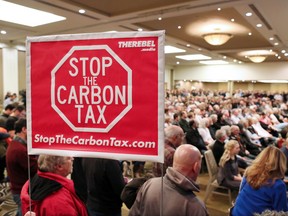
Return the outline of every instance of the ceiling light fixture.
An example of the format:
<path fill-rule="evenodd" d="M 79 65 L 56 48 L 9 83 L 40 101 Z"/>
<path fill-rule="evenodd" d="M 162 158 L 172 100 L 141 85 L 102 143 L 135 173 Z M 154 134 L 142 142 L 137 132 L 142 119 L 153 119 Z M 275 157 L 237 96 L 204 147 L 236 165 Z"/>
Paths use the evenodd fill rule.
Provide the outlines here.
<path fill-rule="evenodd" d="M 165 45 L 164 50 L 165 54 L 176 53 L 181 53 L 186 52 L 186 50 L 178 48 L 173 46 L 167 45 Z"/>
<path fill-rule="evenodd" d="M 84 14 L 86 11 L 83 9 L 79 9 L 79 11 L 77 11 L 81 14 Z"/>
<path fill-rule="evenodd" d="M 205 61 L 199 61 L 199 63 L 207 65 L 224 65 L 222 64 L 226 65 L 224 64 L 229 64 L 229 62 L 221 60 L 207 60 Z"/>
<path fill-rule="evenodd" d="M 196 60 L 204 60 L 211 59 L 211 57 L 205 55 L 199 54 L 187 54 L 189 55 L 184 55 L 174 56 L 177 58 L 189 61 Z"/>
<path fill-rule="evenodd" d="M 0 20 L 3 21 L 31 27 L 34 27 L 52 23 L 61 21 L 66 20 L 66 18 L 62 16 L 58 16 L 58 15 L 43 11 L 31 8 L 17 4 L 1 0 L 0 3 Z M 21 3 L 23 2 L 22 0 Z"/>
<path fill-rule="evenodd" d="M 204 34 L 203 37 L 205 41 L 211 45 L 215 46 L 219 46 L 225 44 L 229 39 L 233 37 L 232 34 L 224 33 L 211 33 L 207 34 Z"/>
<path fill-rule="evenodd" d="M 248 56 L 248 57 L 252 62 L 256 63 L 260 63 L 264 61 L 267 57 L 267 56 L 256 55 L 254 56 Z"/>

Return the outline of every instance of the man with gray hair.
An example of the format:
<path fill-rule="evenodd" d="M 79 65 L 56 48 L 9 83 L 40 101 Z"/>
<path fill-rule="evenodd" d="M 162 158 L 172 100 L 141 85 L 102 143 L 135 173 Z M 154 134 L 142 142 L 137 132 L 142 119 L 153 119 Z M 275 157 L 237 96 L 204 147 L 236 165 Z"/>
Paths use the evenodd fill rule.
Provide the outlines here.
<path fill-rule="evenodd" d="M 212 147 L 212 151 L 216 161 L 217 165 L 218 165 L 219 162 L 221 157 L 222 157 L 224 150 L 225 150 L 224 147 L 226 139 L 228 138 L 225 130 L 221 129 L 216 131 L 215 136 L 216 140 Z"/>
<path fill-rule="evenodd" d="M 73 157 L 69 157 L 48 155 L 40 155 L 38 159 L 38 167 L 39 169 L 36 175 L 32 178 L 31 182 L 27 181 L 24 185 L 21 192 L 22 210 L 23 213 L 30 211 L 30 199 L 31 201 L 31 210 L 37 215 L 52 215 L 56 216 L 60 215 L 87 216 L 87 211 L 85 205 L 76 194 L 74 187 L 73 181 L 66 177 L 72 172 Z M 31 198 L 30 195 L 30 190 L 31 192 Z"/>
<path fill-rule="evenodd" d="M 145 182 L 139 191 L 136 199 L 129 213 L 129 216 L 156 216 L 160 215 L 161 210 L 163 215 L 170 216 L 180 215 L 193 216 L 199 215 L 204 216 L 208 215 L 207 210 L 203 202 L 196 197 L 195 192 L 199 192 L 199 187 L 196 182 L 201 166 L 201 154 L 197 148 L 189 144 L 183 144 L 176 149 L 174 157 L 173 166 L 167 168 L 166 174 L 163 178 L 152 178 Z M 163 182 L 163 188 L 162 185 L 162 180 Z"/>
<path fill-rule="evenodd" d="M 173 125 L 166 128 L 165 127 L 164 134 L 165 138 L 164 143 L 164 158 L 163 171 L 163 175 L 165 174 L 167 168 L 173 164 L 173 159 L 176 148 L 182 144 L 185 135 L 181 127 Z M 162 176 L 162 164 L 158 163 L 154 163 L 153 168 L 153 174 L 157 177 L 158 177 Z"/>

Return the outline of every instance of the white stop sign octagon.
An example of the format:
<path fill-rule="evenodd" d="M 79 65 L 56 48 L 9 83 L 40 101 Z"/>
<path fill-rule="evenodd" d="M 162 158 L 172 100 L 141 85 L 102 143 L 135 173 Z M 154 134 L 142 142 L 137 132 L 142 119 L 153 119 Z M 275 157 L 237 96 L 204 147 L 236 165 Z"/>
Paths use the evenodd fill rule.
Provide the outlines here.
<path fill-rule="evenodd" d="M 132 107 L 132 71 L 114 51 L 108 45 L 92 45 L 90 46 L 73 46 L 69 51 L 59 62 L 54 68 L 51 73 L 51 101 L 52 107 L 73 131 L 86 132 L 107 132 L 113 128 L 129 111 Z"/>

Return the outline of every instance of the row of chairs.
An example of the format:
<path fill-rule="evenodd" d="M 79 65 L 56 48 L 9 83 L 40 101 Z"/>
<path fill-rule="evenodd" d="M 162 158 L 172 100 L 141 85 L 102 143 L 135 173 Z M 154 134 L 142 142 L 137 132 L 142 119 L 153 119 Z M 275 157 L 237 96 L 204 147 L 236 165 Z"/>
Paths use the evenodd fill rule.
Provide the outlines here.
<path fill-rule="evenodd" d="M 204 154 L 206 164 L 209 176 L 209 180 L 207 186 L 204 199 L 204 203 L 208 202 L 207 201 L 207 200 L 211 194 L 215 194 L 219 195 L 226 196 L 229 198 L 229 202 L 231 205 L 232 201 L 232 192 L 230 188 L 224 186 L 220 186 L 217 181 L 217 179 L 218 167 L 214 156 L 212 150 L 207 150 Z"/>

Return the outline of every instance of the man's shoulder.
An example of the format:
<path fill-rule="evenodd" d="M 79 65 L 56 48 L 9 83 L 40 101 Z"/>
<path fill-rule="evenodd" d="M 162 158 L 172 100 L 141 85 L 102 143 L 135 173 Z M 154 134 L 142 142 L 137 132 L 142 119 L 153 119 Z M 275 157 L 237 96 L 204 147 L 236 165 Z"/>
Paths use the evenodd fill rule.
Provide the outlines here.
<path fill-rule="evenodd" d="M 162 182 L 162 177 L 154 177 L 152 178 L 151 178 L 145 181 L 141 188 L 143 188 L 143 190 L 147 190 L 151 187 L 153 187 L 153 191 L 156 190 L 154 189 L 159 187 Z"/>
<path fill-rule="evenodd" d="M 223 148 L 224 147 L 224 143 L 222 143 L 218 140 L 216 140 L 213 145 L 212 150 L 215 148 Z"/>
<path fill-rule="evenodd" d="M 176 150 L 175 147 L 167 144 L 167 146 L 165 143 L 165 151 L 164 149 L 165 153 L 165 154 L 169 154 L 173 153 L 173 155 Z"/>
<path fill-rule="evenodd" d="M 14 121 L 18 119 L 16 116 L 12 116 L 10 115 L 7 119 L 7 121 Z"/>
<path fill-rule="evenodd" d="M 27 151 L 27 146 L 20 142 L 14 139 L 8 146 L 7 151 L 7 153 L 12 152 L 12 153 L 21 152 L 25 152 L 26 155 Z"/>

